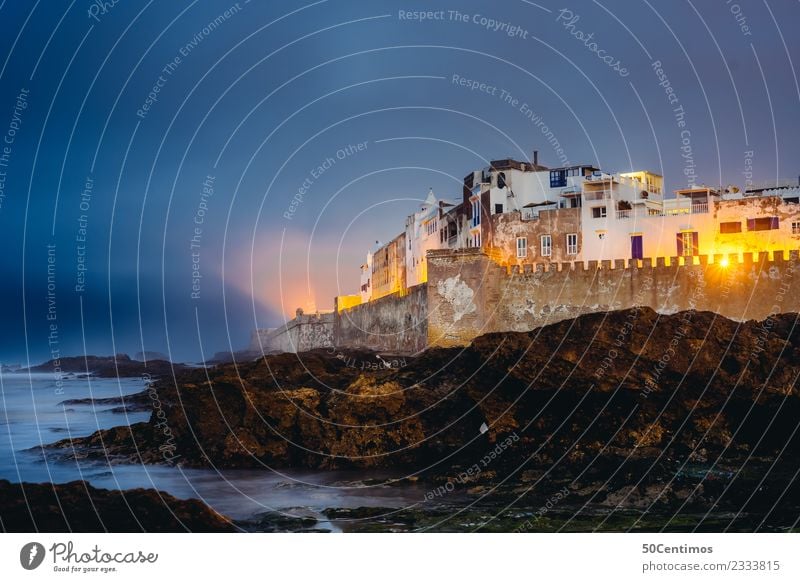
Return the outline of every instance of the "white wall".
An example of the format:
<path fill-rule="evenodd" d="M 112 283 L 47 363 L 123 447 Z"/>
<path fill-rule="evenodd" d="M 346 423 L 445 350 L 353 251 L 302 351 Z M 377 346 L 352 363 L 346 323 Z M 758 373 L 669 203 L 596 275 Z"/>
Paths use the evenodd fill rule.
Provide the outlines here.
<path fill-rule="evenodd" d="M 797 249 L 800 245 L 800 234 L 792 233 L 792 222 L 800 223 L 800 205 L 782 203 L 779 199 L 762 197 L 739 200 L 711 200 L 708 213 L 702 213 L 659 216 L 646 216 L 634 213 L 627 219 L 618 219 L 615 212 L 611 213 L 604 219 L 593 219 L 588 211 L 582 214 L 583 245 L 580 261 L 631 259 L 631 235 L 640 233 L 643 238 L 643 257 L 671 257 L 677 255 L 677 233 L 684 231 L 698 231 L 699 254 L 707 255 Z M 779 229 L 751 232 L 747 231 L 747 218 L 779 216 Z M 742 221 L 742 232 L 738 234 L 720 234 L 720 222 Z M 600 240 L 597 230 L 605 230 L 605 237 Z"/>

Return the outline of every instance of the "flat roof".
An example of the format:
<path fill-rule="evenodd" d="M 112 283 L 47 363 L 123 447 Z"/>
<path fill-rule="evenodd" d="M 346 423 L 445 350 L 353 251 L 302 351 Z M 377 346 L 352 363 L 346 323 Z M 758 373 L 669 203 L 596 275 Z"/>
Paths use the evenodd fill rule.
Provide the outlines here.
<path fill-rule="evenodd" d="M 578 168 L 586 169 L 585 168 L 591 169 L 595 171 L 599 171 L 600 169 L 591 164 L 572 164 L 572 165 L 550 168 L 550 171 L 571 169 Z"/>
<path fill-rule="evenodd" d="M 715 189 L 710 187 L 697 187 L 693 188 L 678 189 L 674 191 L 677 194 L 688 195 L 690 196 L 694 194 L 711 194 L 719 196 L 719 192 Z"/>

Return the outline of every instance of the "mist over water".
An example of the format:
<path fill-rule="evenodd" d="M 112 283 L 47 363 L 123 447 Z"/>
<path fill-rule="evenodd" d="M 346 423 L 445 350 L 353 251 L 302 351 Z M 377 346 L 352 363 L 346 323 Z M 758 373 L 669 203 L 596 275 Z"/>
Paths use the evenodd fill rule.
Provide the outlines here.
<path fill-rule="evenodd" d="M 246 519 L 257 513 L 271 510 L 315 513 L 329 507 L 408 507 L 421 502 L 424 495 L 424 488 L 411 485 L 386 487 L 365 485 L 359 480 L 389 477 L 387 473 L 328 472 L 255 470 L 222 470 L 185 468 L 178 466 L 153 466 L 109 464 L 92 461 L 44 459 L 40 453 L 29 449 L 71 437 L 87 436 L 95 431 L 149 420 L 150 412 L 112 413 L 117 404 L 60 404 L 66 400 L 89 398 L 100 399 L 134 394 L 146 388 L 145 381 L 135 378 L 111 379 L 69 376 L 62 380 L 63 394 L 59 394 L 53 374 L 3 373 L 1 377 L 0 396 L 4 411 L 0 417 L 0 478 L 15 482 L 37 483 L 42 482 L 63 483 L 84 479 L 94 487 L 112 489 L 154 488 L 181 498 L 198 498 L 220 513 L 235 519 Z"/>

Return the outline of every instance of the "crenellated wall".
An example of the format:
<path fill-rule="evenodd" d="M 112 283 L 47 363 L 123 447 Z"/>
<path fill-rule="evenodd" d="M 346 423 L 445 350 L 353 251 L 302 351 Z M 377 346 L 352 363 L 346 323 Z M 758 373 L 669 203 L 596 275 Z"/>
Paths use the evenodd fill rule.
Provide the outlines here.
<path fill-rule="evenodd" d="M 689 257 L 690 265 L 679 257 L 610 262 L 566 263 L 505 268 L 499 265 L 477 248 L 458 251 L 433 251 L 428 254 L 429 283 L 428 290 L 428 344 L 432 346 L 465 346 L 475 337 L 484 333 L 504 331 L 526 331 L 586 313 L 623 309 L 635 306 L 648 306 L 661 313 L 672 313 L 691 309 L 712 311 L 734 320 L 763 320 L 778 312 L 800 312 L 800 284 L 795 274 L 798 261 L 797 250 L 785 257 L 783 252 L 736 255 L 725 257 L 727 264 L 723 264 L 723 255 Z"/>
<path fill-rule="evenodd" d="M 321 347 L 364 348 L 395 354 L 416 354 L 431 346 L 463 346 L 484 333 L 508 331 L 526 331 L 584 314 L 647 306 L 661 313 L 674 313 L 691 309 L 712 311 L 734 320 L 764 320 L 774 313 L 800 312 L 800 275 L 797 251 L 722 256 L 674 257 L 640 260 L 538 264 L 508 267 L 501 266 L 497 257 L 475 249 L 429 251 L 427 255 L 429 282 L 409 289 L 407 293 L 395 293 L 367 303 L 321 315 L 302 315 L 276 330 L 263 330 L 261 339 L 264 351 L 303 351 Z"/>
<path fill-rule="evenodd" d="M 365 348 L 397 354 L 414 354 L 427 348 L 427 300 L 427 286 L 422 284 L 411 288 L 404 294 L 396 293 L 347 309 L 335 309 L 334 342 L 335 346 L 341 348 Z"/>

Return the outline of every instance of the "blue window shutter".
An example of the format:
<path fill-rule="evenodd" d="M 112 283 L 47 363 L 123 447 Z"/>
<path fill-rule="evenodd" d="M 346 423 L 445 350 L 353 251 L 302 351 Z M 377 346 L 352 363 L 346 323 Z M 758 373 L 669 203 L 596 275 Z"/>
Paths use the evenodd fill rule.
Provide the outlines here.
<path fill-rule="evenodd" d="M 682 256 L 683 254 L 683 240 L 682 233 L 678 232 L 676 237 L 677 245 L 677 256 Z"/>
<path fill-rule="evenodd" d="M 694 256 L 699 255 L 699 233 L 697 232 L 693 232 L 692 235 L 692 246 L 693 244 L 692 255 Z"/>

